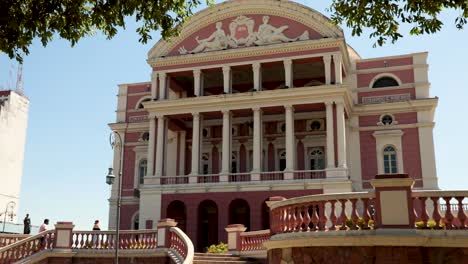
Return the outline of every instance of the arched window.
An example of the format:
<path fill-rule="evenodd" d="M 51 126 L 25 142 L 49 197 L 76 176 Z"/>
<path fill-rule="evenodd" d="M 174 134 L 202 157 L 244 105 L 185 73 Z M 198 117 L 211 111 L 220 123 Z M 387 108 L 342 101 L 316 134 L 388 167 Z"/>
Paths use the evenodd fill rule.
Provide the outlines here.
<path fill-rule="evenodd" d="M 144 141 L 148 141 L 149 139 L 149 132 L 144 132 L 141 136 L 141 140 Z"/>
<path fill-rule="evenodd" d="M 398 81 L 391 77 L 386 76 L 378 79 L 374 82 L 372 88 L 381 88 L 395 86 L 399 86 L 399 85 Z"/>
<path fill-rule="evenodd" d="M 310 170 L 321 170 L 325 168 L 324 155 L 323 151 L 321 149 L 317 148 L 313 149 L 309 152 L 309 162 Z"/>
<path fill-rule="evenodd" d="M 210 168 L 209 163 L 210 159 L 209 154 L 206 153 L 202 155 L 202 170 L 204 175 L 205 173 L 205 175 L 210 173 Z"/>
<path fill-rule="evenodd" d="M 395 148 L 392 146 L 389 146 L 385 147 L 383 152 L 384 172 L 386 174 L 393 174 L 397 173 L 397 154 Z"/>
<path fill-rule="evenodd" d="M 237 168 L 238 160 L 237 162 L 237 157 L 234 153 L 233 151 L 231 159 L 231 173 L 236 173 L 238 172 Z"/>
<path fill-rule="evenodd" d="M 137 109 L 143 109 L 144 108 L 143 103 L 144 102 L 151 101 L 151 99 L 150 98 L 146 98 L 141 101 L 140 102 L 137 107 Z"/>
<path fill-rule="evenodd" d="M 279 171 L 284 171 L 286 168 L 286 151 L 282 151 L 281 153 L 280 151 L 279 158 Z"/>
<path fill-rule="evenodd" d="M 144 182 L 144 178 L 147 173 L 147 161 L 148 160 L 144 159 L 139 162 L 138 173 L 139 184 L 143 184 Z"/>
<path fill-rule="evenodd" d="M 139 230 L 139 213 L 137 212 L 133 217 L 132 226 L 133 224 L 132 229 L 135 230 Z"/>

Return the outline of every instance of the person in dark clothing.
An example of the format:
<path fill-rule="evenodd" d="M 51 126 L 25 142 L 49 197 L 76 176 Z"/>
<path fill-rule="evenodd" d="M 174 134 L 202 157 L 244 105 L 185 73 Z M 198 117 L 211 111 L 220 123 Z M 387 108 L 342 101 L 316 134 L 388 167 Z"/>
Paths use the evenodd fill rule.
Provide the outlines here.
<path fill-rule="evenodd" d="M 26 234 L 30 234 L 31 232 L 31 219 L 29 218 L 29 214 L 26 214 L 26 216 L 23 221 L 24 227 L 24 232 L 22 233 Z"/>

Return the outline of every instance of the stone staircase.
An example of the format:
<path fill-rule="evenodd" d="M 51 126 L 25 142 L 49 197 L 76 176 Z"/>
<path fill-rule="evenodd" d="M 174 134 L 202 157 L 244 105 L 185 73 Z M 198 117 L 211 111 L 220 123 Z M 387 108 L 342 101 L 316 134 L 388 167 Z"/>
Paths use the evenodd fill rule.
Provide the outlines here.
<path fill-rule="evenodd" d="M 222 264 L 226 264 L 230 263 L 235 264 L 258 264 L 262 263 L 260 260 L 260 262 L 254 259 L 247 258 L 243 258 L 238 256 L 236 256 L 229 254 L 219 254 L 199 253 L 195 253 L 195 256 L 193 262 L 195 264 L 214 264 L 218 263 Z"/>

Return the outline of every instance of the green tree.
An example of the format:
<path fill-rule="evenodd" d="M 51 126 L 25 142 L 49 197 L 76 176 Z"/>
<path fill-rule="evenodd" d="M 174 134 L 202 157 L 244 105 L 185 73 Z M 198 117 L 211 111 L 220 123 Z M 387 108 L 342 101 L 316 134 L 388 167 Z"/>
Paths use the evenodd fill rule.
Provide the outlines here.
<path fill-rule="evenodd" d="M 100 31 L 109 39 L 116 35 L 119 29 L 125 28 L 125 20 L 130 17 L 136 19 L 138 25 L 137 32 L 140 36 L 139 41 L 146 44 L 151 38 L 151 33 L 157 30 L 161 30 L 162 37 L 167 39 L 177 34 L 184 21 L 191 15 L 193 10 L 202 3 L 212 4 L 213 0 L 0 0 L 0 50 L 10 57 L 22 61 L 22 54 L 29 54 L 29 47 L 34 39 L 38 38 L 45 47 L 55 36 L 68 40 L 73 46 L 82 38 Z M 439 31 L 443 24 L 438 17 L 443 9 L 454 9 L 459 10 L 460 14 L 455 20 L 456 27 L 460 29 L 466 24 L 468 16 L 468 0 L 332 0 L 332 4 L 329 10 L 332 14 L 332 20 L 339 25 L 343 23 L 352 29 L 352 34 L 360 36 L 363 32 L 363 28 L 372 28 L 370 37 L 376 39 L 376 45 L 382 45 L 389 39 L 392 43 L 402 36 L 399 28 L 400 24 L 412 24 L 410 34 L 430 34 Z"/>
<path fill-rule="evenodd" d="M 72 47 L 82 38 L 100 31 L 109 39 L 116 35 L 119 29 L 125 28 L 125 19 L 129 17 L 135 18 L 138 23 L 137 32 L 140 36 L 139 41 L 145 43 L 151 39 L 151 33 L 157 30 L 161 30 L 162 37 L 167 39 L 178 32 L 181 24 L 193 13 L 191 13 L 203 0 L 1 0 L 0 5 L 0 50 L 12 58 L 22 61 L 22 54 L 29 54 L 29 47 L 34 39 L 38 38 L 45 47 L 56 35 L 71 42 Z M 211 4 L 212 0 L 204 0 L 207 4 Z"/>
<path fill-rule="evenodd" d="M 343 23 L 352 30 L 352 35 L 360 36 L 363 32 L 363 28 L 371 28 L 370 38 L 376 39 L 374 46 L 378 45 L 381 46 L 389 40 L 393 43 L 402 37 L 400 30 L 400 24 L 409 24 L 411 28 L 409 33 L 412 35 L 431 34 L 439 31 L 442 28 L 443 24 L 439 17 L 443 9 L 454 9 L 459 11 L 459 15 L 455 19 L 455 25 L 458 29 L 462 29 L 467 22 L 468 14 L 468 0 L 365 0 L 333 0 L 332 4 L 329 10 L 332 14 L 332 20 L 339 25 Z"/>

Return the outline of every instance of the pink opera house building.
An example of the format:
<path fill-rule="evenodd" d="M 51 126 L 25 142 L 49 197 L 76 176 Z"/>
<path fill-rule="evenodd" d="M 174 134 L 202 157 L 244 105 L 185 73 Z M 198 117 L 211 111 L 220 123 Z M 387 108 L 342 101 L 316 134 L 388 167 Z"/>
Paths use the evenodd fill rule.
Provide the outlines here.
<path fill-rule="evenodd" d="M 377 174 L 409 174 L 415 181 L 415 189 L 438 189 L 433 140 L 434 116 L 437 100 L 429 95 L 427 52 L 365 59 L 347 44 L 342 30 L 320 13 L 294 2 L 269 0 L 226 2 L 198 12 L 184 26 L 179 36 L 169 41 L 161 40 L 149 51 L 147 61 L 151 69 L 151 81 L 118 85 L 117 120 L 109 126 L 123 137 L 124 144 L 114 150 L 114 167 L 118 176 L 119 160 L 123 159 L 123 177 L 121 229 L 154 229 L 159 219 L 173 218 L 192 240 L 197 250 L 228 239 L 224 228 L 229 224 L 244 224 L 248 231 L 269 229 L 269 209 L 265 202 L 271 196 L 294 197 L 313 194 L 351 192 L 372 189 L 370 182 Z M 114 184 L 110 200 L 110 228 L 115 228 L 116 201 L 118 184 Z"/>

